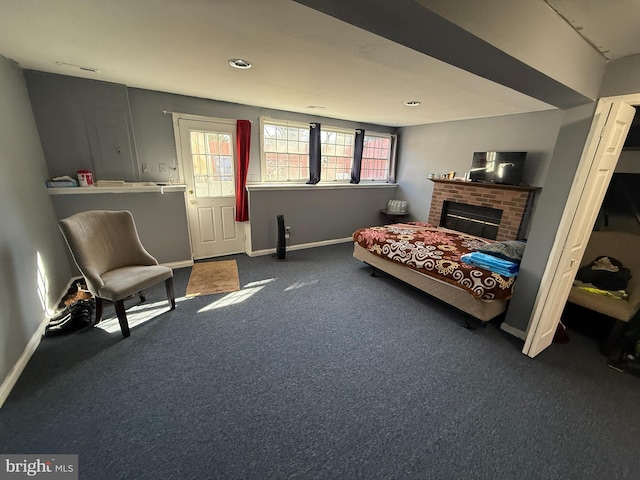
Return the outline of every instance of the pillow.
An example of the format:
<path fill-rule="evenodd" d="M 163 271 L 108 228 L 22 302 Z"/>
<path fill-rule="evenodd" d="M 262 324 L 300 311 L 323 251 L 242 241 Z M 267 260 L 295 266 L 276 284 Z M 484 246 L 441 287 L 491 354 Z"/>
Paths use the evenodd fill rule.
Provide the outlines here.
<path fill-rule="evenodd" d="M 497 257 L 511 262 L 520 263 L 525 249 L 525 242 L 519 241 L 505 241 L 501 242 L 498 242 L 486 245 L 481 248 L 477 249 L 477 251 Z"/>

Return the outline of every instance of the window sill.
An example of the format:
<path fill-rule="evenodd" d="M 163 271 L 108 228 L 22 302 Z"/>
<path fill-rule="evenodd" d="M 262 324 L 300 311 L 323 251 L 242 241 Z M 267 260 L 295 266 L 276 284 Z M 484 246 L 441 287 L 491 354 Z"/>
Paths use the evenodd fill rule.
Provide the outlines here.
<path fill-rule="evenodd" d="M 343 183 L 321 182 L 314 185 L 302 183 L 247 183 L 246 188 L 249 192 L 256 191 L 296 190 L 333 189 L 359 189 L 382 188 L 396 188 L 398 183 L 389 183 L 369 182 L 357 184 Z"/>

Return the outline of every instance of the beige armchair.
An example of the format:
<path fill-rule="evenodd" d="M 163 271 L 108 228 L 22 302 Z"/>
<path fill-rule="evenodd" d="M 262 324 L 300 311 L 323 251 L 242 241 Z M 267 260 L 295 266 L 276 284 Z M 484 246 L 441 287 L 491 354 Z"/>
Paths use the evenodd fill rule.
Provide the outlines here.
<path fill-rule="evenodd" d="M 574 286 L 572 287 L 567 301 L 608 316 L 616 320 L 609 337 L 602 346 L 602 351 L 607 354 L 611 351 L 624 327 L 640 310 L 640 256 L 638 252 L 638 246 L 640 246 L 640 235 L 626 232 L 608 231 L 593 231 L 589 240 L 582 261 L 583 266 L 600 256 L 610 256 L 620 261 L 623 265 L 631 270 L 632 276 L 625 290 L 629 294 L 627 299 L 618 299 L 591 293 Z"/>
<path fill-rule="evenodd" d="M 158 265 L 157 260 L 146 251 L 140 241 L 131 212 L 98 210 L 77 213 L 59 222 L 59 226 L 78 268 L 86 280 L 88 290 L 96 297 L 96 324 L 101 320 L 102 314 L 103 300 L 113 301 L 123 337 L 129 337 L 130 331 L 123 300 L 139 294 L 141 301 L 145 300 L 144 290 L 164 280 L 170 309 L 175 309 L 175 298 L 172 279 L 173 273 L 171 268 Z"/>

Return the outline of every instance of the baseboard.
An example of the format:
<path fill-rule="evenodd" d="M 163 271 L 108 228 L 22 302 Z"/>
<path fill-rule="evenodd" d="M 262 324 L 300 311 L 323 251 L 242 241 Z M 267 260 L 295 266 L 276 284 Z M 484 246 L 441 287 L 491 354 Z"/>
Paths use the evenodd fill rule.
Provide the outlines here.
<path fill-rule="evenodd" d="M 345 237 L 347 238 L 329 240 L 295 245 L 288 245 L 286 248 L 287 251 L 293 251 L 319 247 L 333 245 L 342 243 L 353 242 L 352 237 Z M 269 249 L 259 250 L 250 252 L 246 252 L 247 256 L 253 257 L 276 254 L 276 247 Z"/>
<path fill-rule="evenodd" d="M 0 385 L 0 408 L 1 408 L 24 370 L 29 361 L 39 345 L 43 337 L 45 329 L 51 319 L 45 315 L 40 324 L 32 336 L 15 365 L 14 365 Z M 72 277 L 69 281 L 64 291 L 56 303 L 56 307 L 67 293 L 73 282 L 83 277 Z"/>
<path fill-rule="evenodd" d="M 522 340 L 526 340 L 526 332 L 523 331 L 514 327 L 512 327 L 503 322 L 500 326 L 500 329 Z"/>
<path fill-rule="evenodd" d="M 45 317 L 31 338 L 17 362 L 10 371 L 0 386 L 0 408 L 2 407 L 30 359 L 40 343 L 46 326 L 49 322 L 49 318 Z"/>
<path fill-rule="evenodd" d="M 164 263 L 160 265 L 165 266 L 173 269 L 182 268 L 192 267 L 194 263 L 193 259 L 189 260 L 186 260 L 174 262 Z"/>

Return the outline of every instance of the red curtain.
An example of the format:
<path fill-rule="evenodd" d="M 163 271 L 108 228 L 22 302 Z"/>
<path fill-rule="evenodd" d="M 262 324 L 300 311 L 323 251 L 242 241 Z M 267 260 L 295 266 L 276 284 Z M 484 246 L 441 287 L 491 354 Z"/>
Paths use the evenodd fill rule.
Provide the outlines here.
<path fill-rule="evenodd" d="M 249 164 L 251 128 L 251 122 L 248 120 L 237 120 L 236 149 L 237 164 L 236 173 L 236 216 L 235 220 L 239 222 L 249 221 L 248 196 L 246 189 L 246 182 Z"/>

